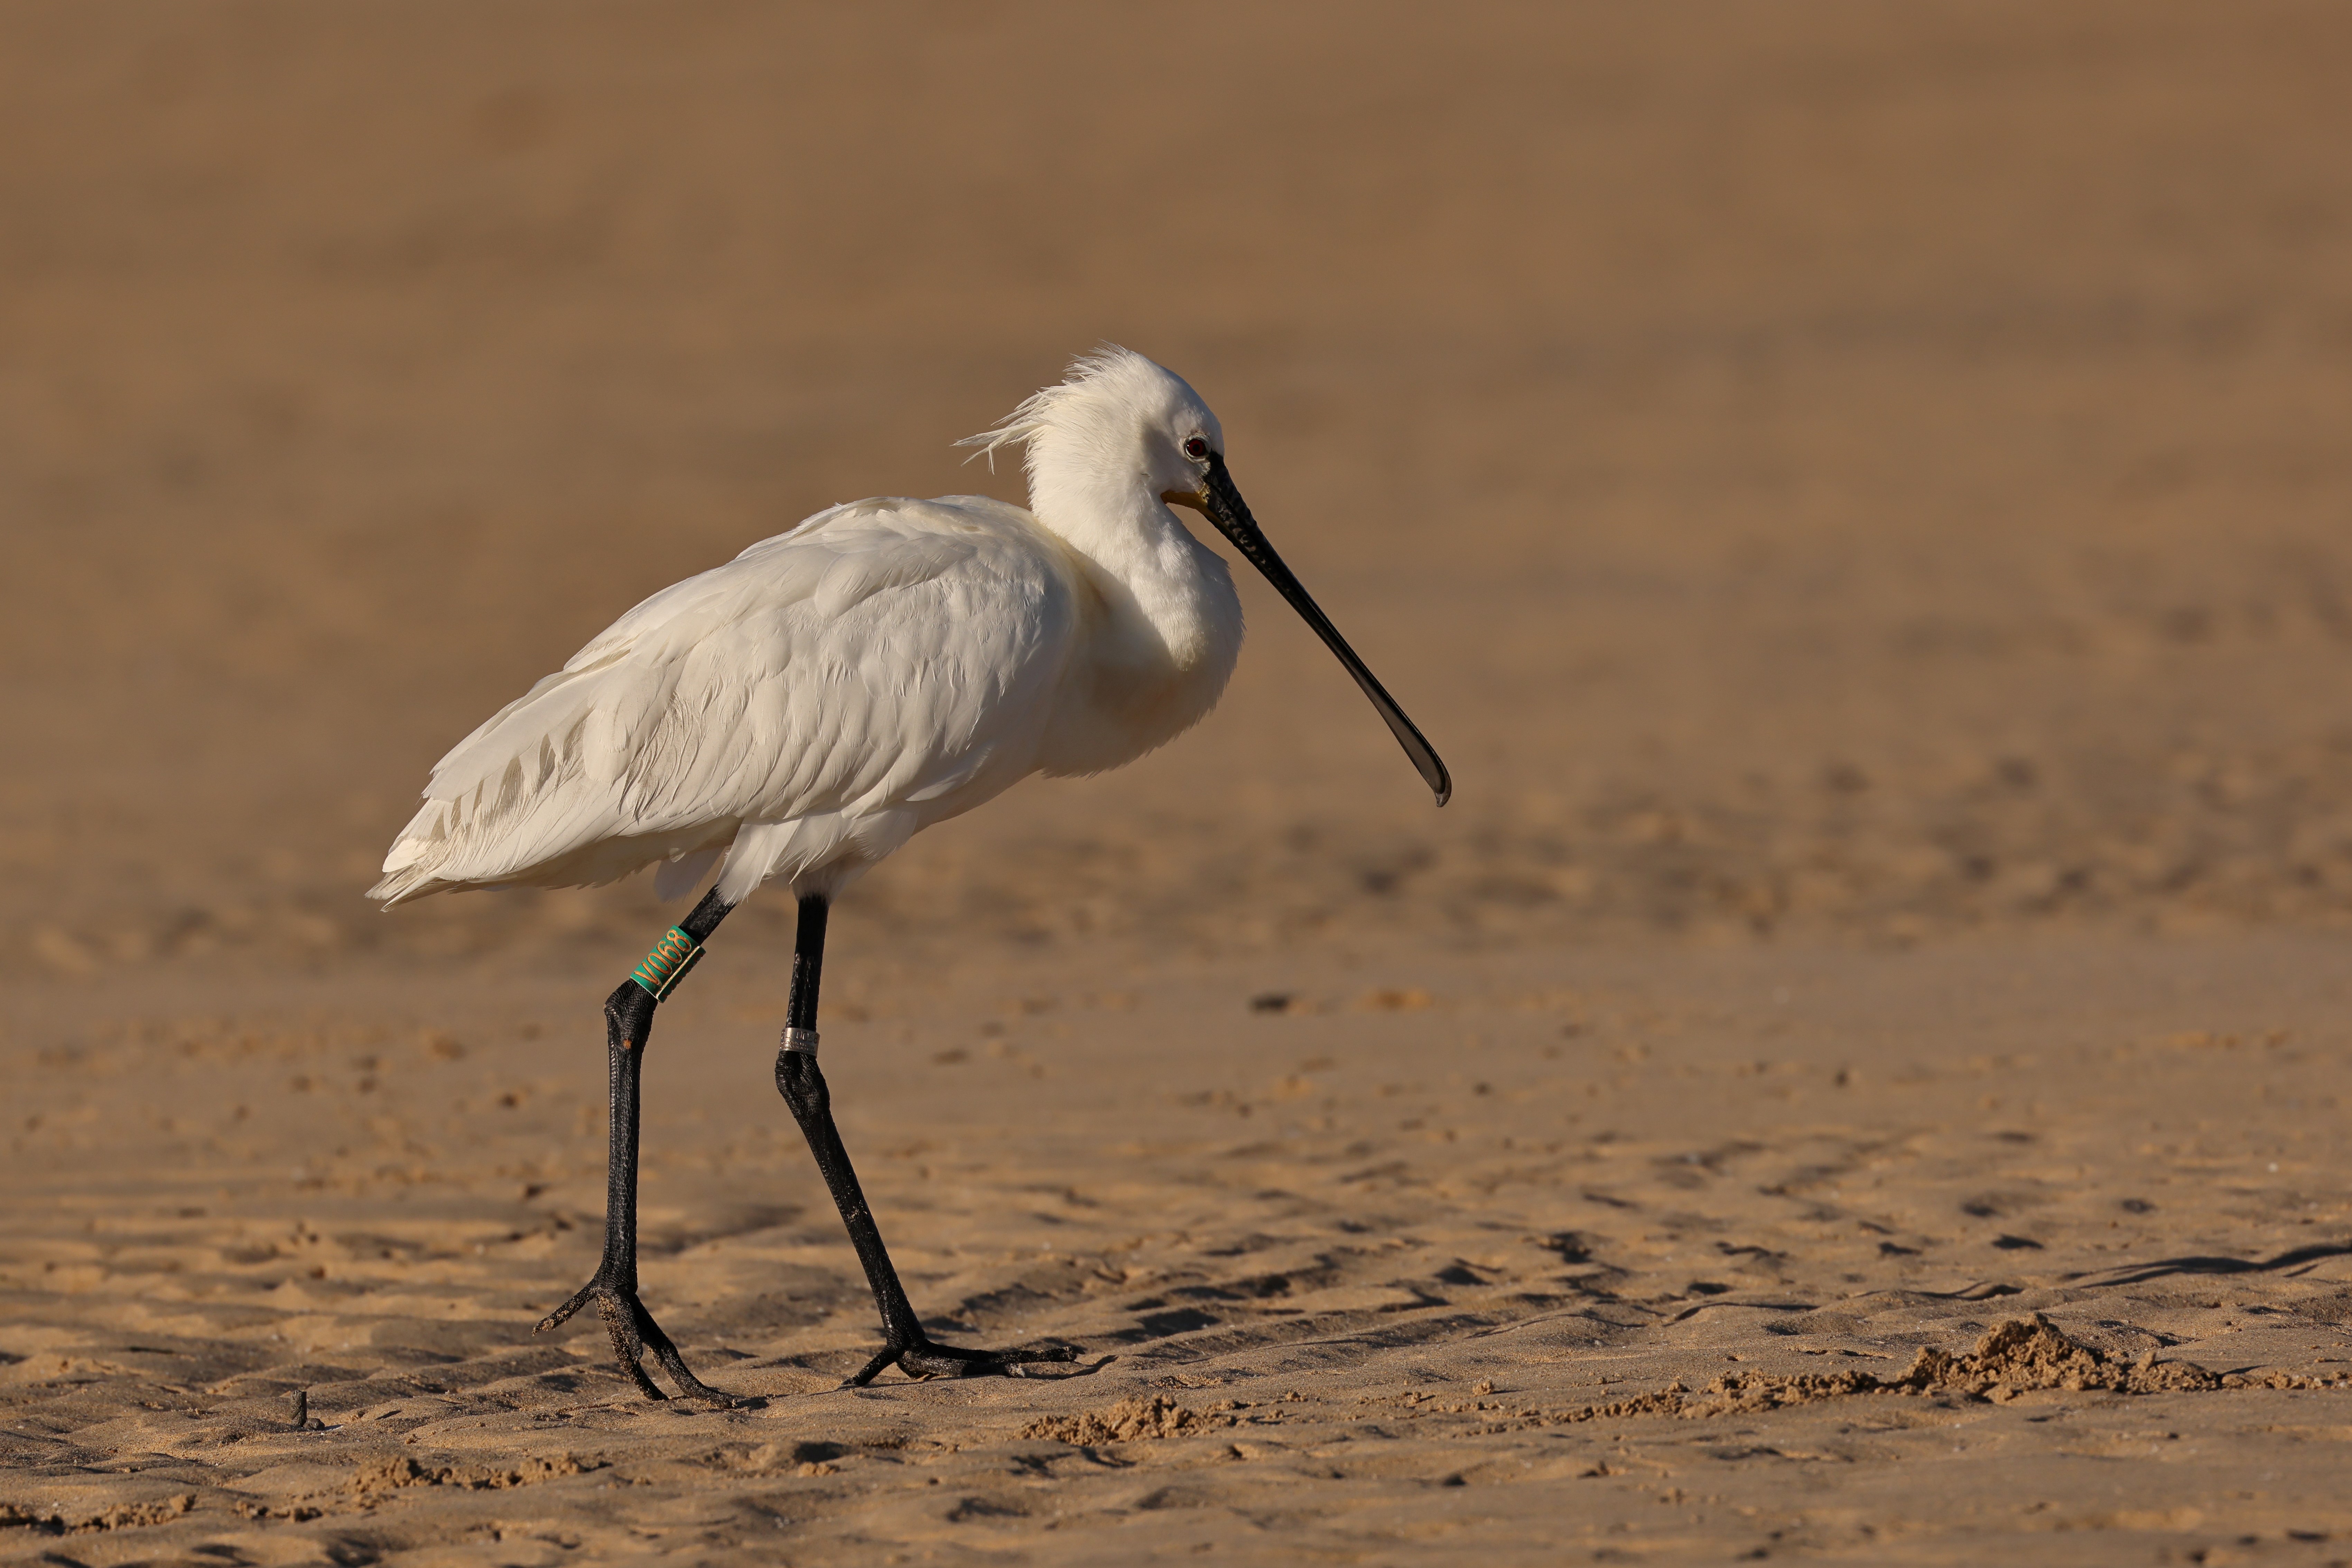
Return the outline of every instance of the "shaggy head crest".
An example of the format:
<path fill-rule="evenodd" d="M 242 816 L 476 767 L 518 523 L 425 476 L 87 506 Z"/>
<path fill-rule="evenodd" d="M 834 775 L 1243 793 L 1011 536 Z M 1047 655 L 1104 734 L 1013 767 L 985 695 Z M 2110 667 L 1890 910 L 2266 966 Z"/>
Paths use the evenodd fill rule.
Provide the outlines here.
<path fill-rule="evenodd" d="M 1213 426 L 1213 417 L 1184 380 L 1141 354 L 1116 344 L 1108 343 L 1072 361 L 1062 383 L 1030 395 L 995 428 L 957 441 L 956 446 L 976 448 L 972 456 L 988 458 L 992 472 L 996 451 L 1019 443 L 1028 446 L 1028 464 L 1034 472 L 1036 458 L 1035 439 L 1050 430 L 1092 430 L 1122 415 L 1151 418 L 1188 404 Z"/>

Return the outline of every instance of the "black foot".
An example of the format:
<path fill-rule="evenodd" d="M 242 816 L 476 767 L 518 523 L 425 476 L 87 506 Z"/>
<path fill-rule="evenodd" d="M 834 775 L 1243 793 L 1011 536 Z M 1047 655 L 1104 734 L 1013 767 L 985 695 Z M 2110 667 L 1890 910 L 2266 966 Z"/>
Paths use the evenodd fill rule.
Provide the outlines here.
<path fill-rule="evenodd" d="M 887 1368 L 896 1363 L 910 1379 L 924 1380 L 940 1377 L 1028 1376 L 1025 1367 L 1037 1364 L 1072 1363 L 1079 1353 L 1076 1348 L 1066 1347 L 1023 1351 L 986 1351 L 939 1345 L 925 1340 L 906 1347 L 886 1347 L 842 1387 L 865 1386 Z"/>
<path fill-rule="evenodd" d="M 619 1285 L 601 1272 L 537 1325 L 536 1332 L 548 1332 L 561 1326 L 593 1298 L 599 1305 L 621 1371 L 650 1399 L 664 1401 L 667 1397 L 639 1364 L 646 1350 L 649 1347 L 679 1389 L 680 1396 L 708 1402 L 719 1408 L 733 1408 L 734 1399 L 705 1384 L 690 1372 L 672 1342 L 638 1299 L 634 1288 Z"/>

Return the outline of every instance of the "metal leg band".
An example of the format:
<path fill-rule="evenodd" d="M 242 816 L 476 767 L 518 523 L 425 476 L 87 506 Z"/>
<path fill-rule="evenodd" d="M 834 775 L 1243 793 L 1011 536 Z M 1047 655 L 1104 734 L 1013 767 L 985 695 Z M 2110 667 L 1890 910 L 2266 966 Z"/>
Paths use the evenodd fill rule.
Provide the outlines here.
<path fill-rule="evenodd" d="M 704 947 L 681 928 L 672 927 L 646 958 L 632 971 L 630 978 L 657 1002 L 663 1001 L 703 956 Z"/>
<path fill-rule="evenodd" d="M 788 1053 L 802 1053 L 814 1058 L 818 1054 L 819 1035 L 817 1030 L 788 1027 L 782 1031 L 782 1050 Z"/>

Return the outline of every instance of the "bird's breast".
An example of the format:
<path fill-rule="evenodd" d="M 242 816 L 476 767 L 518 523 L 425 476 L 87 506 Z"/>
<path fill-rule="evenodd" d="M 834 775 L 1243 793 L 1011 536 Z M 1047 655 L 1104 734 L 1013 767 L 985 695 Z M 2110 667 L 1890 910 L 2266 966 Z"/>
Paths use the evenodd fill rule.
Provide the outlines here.
<path fill-rule="evenodd" d="M 1164 573 L 1110 579 L 1099 572 L 1081 572 L 1076 587 L 1080 626 L 1067 674 L 1040 751 L 1040 771 L 1055 775 L 1094 773 L 1122 765 L 1172 740 L 1204 718 L 1220 698 L 1237 661 L 1244 629 L 1240 602 L 1223 560 L 1186 540 L 1188 558 Z"/>

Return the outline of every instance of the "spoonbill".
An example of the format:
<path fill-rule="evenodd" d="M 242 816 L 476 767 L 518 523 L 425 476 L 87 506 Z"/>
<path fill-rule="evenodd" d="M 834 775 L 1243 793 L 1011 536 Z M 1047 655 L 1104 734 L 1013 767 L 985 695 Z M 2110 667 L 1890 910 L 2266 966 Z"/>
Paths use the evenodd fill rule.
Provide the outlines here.
<path fill-rule="evenodd" d="M 621 1370 L 648 1398 L 666 1398 L 641 1363 L 649 1349 L 685 1397 L 731 1404 L 696 1376 L 639 1298 L 635 1242 L 641 1069 L 654 1018 L 729 912 L 764 882 L 782 881 L 797 902 L 796 936 L 776 1080 L 838 1208 L 880 1310 L 884 1344 L 847 1385 L 863 1385 L 893 1363 L 911 1377 L 1024 1374 L 1031 1364 L 1074 1360 L 1071 1348 L 977 1350 L 933 1342 L 909 1303 L 838 1134 L 817 1058 L 819 984 L 829 907 L 850 883 L 926 826 L 971 810 L 1030 774 L 1088 775 L 1129 763 L 1199 722 L 1221 696 L 1243 641 L 1243 612 L 1227 565 L 1173 514 L 1180 505 L 1202 514 L 1316 631 L 1370 700 L 1443 806 L 1451 781 L 1435 752 L 1278 557 L 1229 475 L 1221 424 L 1187 382 L 1137 353 L 1111 345 L 1075 361 L 1065 381 L 1029 396 L 997 427 L 960 443 L 987 452 L 1023 446 L 1031 509 L 977 496 L 872 499 L 836 506 L 641 603 L 442 757 L 369 896 L 389 906 L 467 888 L 595 886 L 657 864 L 656 891 L 680 897 L 717 866 L 716 882 L 608 998 L 609 1161 L 604 1252 L 590 1281 L 537 1325 L 546 1332 L 596 1301 Z"/>

